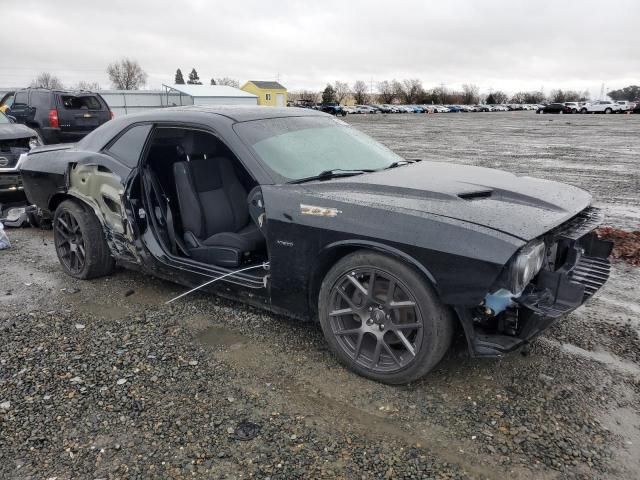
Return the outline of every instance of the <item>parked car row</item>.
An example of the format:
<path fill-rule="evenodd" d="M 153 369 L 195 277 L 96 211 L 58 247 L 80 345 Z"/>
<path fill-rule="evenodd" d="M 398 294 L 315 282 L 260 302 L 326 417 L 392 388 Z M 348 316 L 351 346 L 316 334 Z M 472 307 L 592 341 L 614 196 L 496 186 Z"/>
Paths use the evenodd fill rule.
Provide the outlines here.
<path fill-rule="evenodd" d="M 639 105 L 633 102 L 621 101 L 602 100 L 590 102 L 569 102 L 542 104 L 488 104 L 464 105 L 390 104 L 377 104 L 344 106 L 337 104 L 325 104 L 308 107 L 335 115 L 393 113 L 448 113 L 471 112 L 490 112 L 531 110 L 537 113 L 558 113 L 562 114 L 593 113 L 623 113 L 627 112 L 640 113 Z"/>
<path fill-rule="evenodd" d="M 546 105 L 540 105 L 536 112 L 539 114 L 549 113 L 558 114 L 573 114 L 602 113 L 606 114 L 621 113 L 640 113 L 640 105 L 634 102 L 624 101 L 599 100 L 591 102 L 573 102 L 553 103 Z"/>

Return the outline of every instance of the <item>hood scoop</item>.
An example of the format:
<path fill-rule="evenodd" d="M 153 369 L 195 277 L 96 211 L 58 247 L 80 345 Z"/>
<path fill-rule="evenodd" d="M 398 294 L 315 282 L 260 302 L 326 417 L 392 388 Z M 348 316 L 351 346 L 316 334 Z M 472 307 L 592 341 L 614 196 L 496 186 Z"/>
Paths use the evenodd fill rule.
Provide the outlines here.
<path fill-rule="evenodd" d="M 489 198 L 493 195 L 493 190 L 482 190 L 484 191 L 467 192 L 458 194 L 458 197 L 464 200 L 470 201 Z"/>

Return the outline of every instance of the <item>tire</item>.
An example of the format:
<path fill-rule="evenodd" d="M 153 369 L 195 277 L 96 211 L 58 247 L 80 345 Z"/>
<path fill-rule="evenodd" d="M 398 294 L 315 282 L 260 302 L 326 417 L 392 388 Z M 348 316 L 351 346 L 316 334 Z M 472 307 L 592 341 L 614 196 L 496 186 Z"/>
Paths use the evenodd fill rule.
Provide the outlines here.
<path fill-rule="evenodd" d="M 108 275 L 113 271 L 115 263 L 112 257 L 104 235 L 102 226 L 95 214 L 86 206 L 75 200 L 65 200 L 56 209 L 53 221 L 54 243 L 59 260 L 65 273 L 73 277 L 81 279 L 89 279 Z"/>
<path fill-rule="evenodd" d="M 557 113 L 562 114 L 564 114 L 564 112 L 565 111 L 561 110 Z"/>
<path fill-rule="evenodd" d="M 585 114 L 589 112 L 588 111 L 586 108 L 582 108 L 580 111 L 581 114 Z"/>
<path fill-rule="evenodd" d="M 342 363 L 359 375 L 387 384 L 404 384 L 420 378 L 436 366 L 451 345 L 454 327 L 453 313 L 440 302 L 433 288 L 425 278 L 406 264 L 391 257 L 365 250 L 361 250 L 348 255 L 338 261 L 327 273 L 321 285 L 318 301 L 319 320 L 326 340 L 330 348 Z"/>
<path fill-rule="evenodd" d="M 610 108 L 606 108 L 608 109 L 605 109 L 604 113 L 606 114 L 610 114 L 612 113 L 612 109 Z"/>
<path fill-rule="evenodd" d="M 574 107 L 571 111 L 572 114 L 574 114 L 578 113 L 577 109 L 575 108 Z"/>

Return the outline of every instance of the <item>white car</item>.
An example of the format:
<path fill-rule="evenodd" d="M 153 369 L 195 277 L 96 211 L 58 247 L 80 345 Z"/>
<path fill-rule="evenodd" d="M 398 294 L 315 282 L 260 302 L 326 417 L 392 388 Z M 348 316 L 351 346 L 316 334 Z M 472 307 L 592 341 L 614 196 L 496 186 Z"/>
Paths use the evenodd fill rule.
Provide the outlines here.
<path fill-rule="evenodd" d="M 580 110 L 581 113 L 602 113 L 609 114 L 621 111 L 621 106 L 615 102 L 607 100 L 601 100 L 585 104 Z"/>
<path fill-rule="evenodd" d="M 434 105 L 433 108 L 434 108 L 434 112 L 439 113 L 446 113 L 450 111 L 449 108 L 446 107 L 441 105 Z"/>
<path fill-rule="evenodd" d="M 564 102 L 564 105 L 569 108 L 571 109 L 571 113 L 578 113 L 581 109 L 581 105 L 577 102 Z"/>
<path fill-rule="evenodd" d="M 627 112 L 633 110 L 635 106 L 632 102 L 626 101 L 618 101 L 616 102 L 620 107 L 620 111 L 625 112 Z"/>

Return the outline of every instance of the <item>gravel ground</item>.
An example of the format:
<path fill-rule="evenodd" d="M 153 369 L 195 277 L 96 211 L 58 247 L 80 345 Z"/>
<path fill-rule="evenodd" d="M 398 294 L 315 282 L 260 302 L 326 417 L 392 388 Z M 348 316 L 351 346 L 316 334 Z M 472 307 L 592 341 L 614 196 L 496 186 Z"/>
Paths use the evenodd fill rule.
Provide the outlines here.
<path fill-rule="evenodd" d="M 14 248 L 0 253 L 0 478 L 278 478 L 599 479 L 640 478 L 640 291 L 640 268 L 616 262 L 611 280 L 595 298 L 537 340 L 527 355 L 515 354 L 499 360 L 466 358 L 462 345 L 457 344 L 438 368 L 425 379 L 404 387 L 390 387 L 365 380 L 343 369 L 327 349 L 318 326 L 303 324 L 205 294 L 195 294 L 166 307 L 164 301 L 183 291 L 179 286 L 121 269 L 109 278 L 83 282 L 70 279 L 60 272 L 50 231 L 8 230 Z M 448 140 L 472 134 L 479 139 L 483 114 L 456 117 L 356 116 L 348 120 L 375 135 L 391 128 L 405 136 L 409 127 L 426 131 L 421 141 L 430 141 L 449 122 Z M 486 128 L 494 140 L 491 149 L 477 139 L 479 160 L 497 151 L 503 168 L 517 170 L 517 160 L 505 153 L 504 139 L 496 140 L 503 121 L 545 124 L 537 115 L 494 114 Z M 631 196 L 638 169 L 618 180 L 617 194 Z M 240 424 L 247 421 L 259 426 L 256 437 L 243 442 Z M 592 189 L 600 202 L 616 205 L 605 189 Z M 600 118 L 576 116 L 561 121 L 601 122 Z M 457 161 L 473 163 L 472 157 L 457 156 L 458 146 L 449 153 Z M 521 150 L 530 148 L 527 134 L 520 134 Z M 403 153 L 420 151 L 404 141 Z M 626 126 L 627 116 L 607 118 Z M 598 140 L 604 143 L 612 141 L 608 133 Z M 572 173 L 567 180 L 582 179 Z"/>

